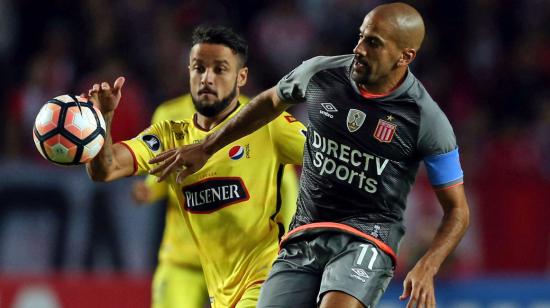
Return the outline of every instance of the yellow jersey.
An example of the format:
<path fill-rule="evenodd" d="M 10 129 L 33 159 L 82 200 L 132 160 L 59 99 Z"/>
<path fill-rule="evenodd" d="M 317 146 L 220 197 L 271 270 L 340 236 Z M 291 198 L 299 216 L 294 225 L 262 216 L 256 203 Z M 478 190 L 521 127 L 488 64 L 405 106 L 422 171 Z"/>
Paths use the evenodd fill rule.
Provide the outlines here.
<path fill-rule="evenodd" d="M 164 232 L 158 255 L 159 262 L 167 262 L 188 267 L 197 268 L 201 266 L 197 250 L 195 245 L 180 215 L 176 194 L 171 190 L 166 182 L 157 183 L 157 177 L 149 175 L 145 178 L 145 183 L 152 192 L 149 202 L 154 202 L 167 197 L 167 203 Z M 196 111 L 190 94 L 186 94 L 164 102 L 156 108 L 151 121 L 153 124 L 168 120 L 178 120 L 192 118 Z M 250 100 L 246 97 L 241 96 L 238 101 L 246 103 Z"/>
<path fill-rule="evenodd" d="M 175 193 L 170 190 L 166 182 L 157 182 L 157 177 L 149 175 L 145 178 L 145 183 L 152 192 L 149 202 L 155 202 L 167 197 L 167 205 L 165 223 L 165 227 L 158 257 L 160 262 L 170 262 L 174 264 L 196 268 L 201 266 L 196 247 L 179 212 L 178 202 Z M 152 118 L 152 124 L 167 120 L 179 120 L 192 118 L 196 111 L 193 104 L 190 94 L 185 94 L 160 104 L 156 109 Z M 282 180 L 281 195 L 283 204 L 281 214 L 285 216 L 284 221 L 290 221 L 295 212 L 298 189 L 298 177 L 293 165 L 287 165 L 284 171 Z M 249 102 L 249 97 L 242 95 L 238 98 L 240 103 L 245 104 Z M 284 225 L 285 230 L 288 230 L 288 225 Z"/>
<path fill-rule="evenodd" d="M 264 281 L 277 254 L 279 240 L 287 229 L 293 210 L 283 209 L 281 195 L 281 182 L 285 164 L 301 164 L 305 139 L 305 127 L 288 113 L 284 113 L 270 123 L 255 132 L 228 145 L 213 155 L 202 169 L 185 179 L 182 184 L 177 184 L 173 174 L 167 180 L 175 193 L 186 224 L 198 250 L 213 307 L 233 307 L 248 287 Z M 135 161 L 136 173 L 143 173 L 153 168 L 147 161 L 166 150 L 199 142 L 207 135 L 220 127 L 230 118 L 236 114 L 240 107 L 211 131 L 205 131 L 196 125 L 194 120 L 166 121 L 154 124 L 135 138 L 124 142 L 133 153 Z"/>

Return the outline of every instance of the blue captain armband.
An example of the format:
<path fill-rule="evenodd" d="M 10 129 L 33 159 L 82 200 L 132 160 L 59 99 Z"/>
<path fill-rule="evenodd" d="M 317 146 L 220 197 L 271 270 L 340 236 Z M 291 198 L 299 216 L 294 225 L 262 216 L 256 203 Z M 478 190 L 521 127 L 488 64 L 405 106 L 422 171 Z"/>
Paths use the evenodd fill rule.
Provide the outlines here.
<path fill-rule="evenodd" d="M 429 180 L 435 189 L 440 189 L 455 185 L 463 182 L 463 172 L 461 168 L 459 157 L 458 148 L 447 153 L 430 156 L 424 158 L 424 162 L 427 170 Z"/>

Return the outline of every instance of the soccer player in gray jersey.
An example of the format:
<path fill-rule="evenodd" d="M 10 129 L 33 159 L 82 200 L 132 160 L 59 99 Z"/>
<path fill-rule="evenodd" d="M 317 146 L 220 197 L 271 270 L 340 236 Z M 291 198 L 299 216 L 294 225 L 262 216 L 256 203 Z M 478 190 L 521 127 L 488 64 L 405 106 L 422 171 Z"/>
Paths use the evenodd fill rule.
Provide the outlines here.
<path fill-rule="evenodd" d="M 424 23 L 419 13 L 407 4 L 393 3 L 378 6 L 367 14 L 359 30 L 358 42 L 351 55 L 313 58 L 305 62 L 287 75 L 274 87 L 260 94 L 222 129 L 206 138 L 203 143 L 181 148 L 174 152 L 159 155 L 154 161 L 163 163 L 153 171 L 163 179 L 171 172 L 178 172 L 180 179 L 201 168 L 211 154 L 224 146 L 264 125 L 295 103 L 307 103 L 309 120 L 298 208 L 289 233 L 282 240 L 280 254 L 262 290 L 258 307 L 372 307 L 377 304 L 392 276 L 395 265 L 395 252 L 404 233 L 403 218 L 407 197 L 415 178 L 420 161 L 424 162 L 430 179 L 444 212 L 442 221 L 429 248 L 405 278 L 402 300 L 409 298 L 407 307 L 435 307 L 433 279 L 444 260 L 458 244 L 469 224 L 469 211 L 463 187 L 463 178 L 455 137 L 449 121 L 408 67 L 415 58 L 424 37 Z"/>

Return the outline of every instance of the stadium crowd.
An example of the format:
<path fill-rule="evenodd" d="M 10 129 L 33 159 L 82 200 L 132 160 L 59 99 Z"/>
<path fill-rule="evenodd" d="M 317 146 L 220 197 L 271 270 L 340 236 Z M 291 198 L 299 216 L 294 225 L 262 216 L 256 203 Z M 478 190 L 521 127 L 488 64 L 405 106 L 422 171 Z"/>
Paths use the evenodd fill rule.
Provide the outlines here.
<path fill-rule="evenodd" d="M 5 201 L 0 215 L 0 271 L 105 270 L 148 272 L 153 268 L 162 224 L 162 214 L 159 207 L 135 209 L 129 195 L 130 180 L 114 185 L 89 184 L 81 167 L 63 168 L 51 165 L 38 155 L 32 140 L 31 131 L 37 111 L 49 98 L 66 93 L 79 94 L 87 89 L 92 80 L 112 80 L 119 75 L 126 76 L 125 90 L 113 131 L 114 141 L 131 138 L 149 124 L 152 112 L 158 103 L 188 91 L 187 68 L 190 32 L 197 24 L 210 23 L 228 25 L 245 34 L 250 42 L 249 81 L 243 92 L 251 97 L 280 79 L 285 72 L 312 56 L 350 53 L 357 38 L 347 35 L 367 11 L 381 2 L 350 0 L 204 1 L 145 0 L 20 1 L 0 0 L 0 84 L 3 145 L 1 199 Z M 413 69 L 450 119 L 458 139 L 473 218 L 471 228 L 442 274 L 454 277 L 502 273 L 550 273 L 550 110 L 550 4 L 546 1 L 474 0 L 454 1 L 409 1 L 426 19 L 427 37 Z M 400 270 L 408 269 L 432 237 L 441 212 L 425 175 L 421 173 L 409 203 L 406 222 L 408 229 L 406 244 L 401 249 Z M 37 214 L 21 214 L 29 181 L 51 199 L 57 189 L 73 190 L 65 206 L 54 209 L 45 207 Z M 49 236 L 52 225 L 39 221 L 61 221 L 72 216 L 64 230 L 71 230 L 67 245 L 54 245 L 58 240 Z M 94 191 L 107 190 L 114 196 L 109 200 L 98 200 Z M 36 263 L 34 255 L 55 255 L 52 262 Z M 32 237 L 34 245 L 20 248 L 19 242 Z M 292 112 L 305 123 L 304 112 L 297 107 Z M 47 171 L 57 170 L 57 178 L 48 178 Z"/>

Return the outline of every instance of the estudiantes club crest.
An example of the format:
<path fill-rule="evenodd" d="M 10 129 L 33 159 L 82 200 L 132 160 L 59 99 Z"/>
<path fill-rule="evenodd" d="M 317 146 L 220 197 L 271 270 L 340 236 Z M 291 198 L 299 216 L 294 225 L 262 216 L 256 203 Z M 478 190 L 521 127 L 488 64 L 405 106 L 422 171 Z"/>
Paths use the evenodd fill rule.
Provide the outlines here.
<path fill-rule="evenodd" d="M 381 142 L 387 143 L 391 142 L 395 133 L 397 126 L 396 124 L 391 123 L 384 120 L 379 119 L 379 120 L 373 135 L 375 139 L 376 139 Z"/>

